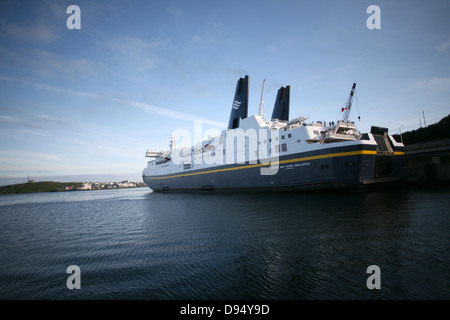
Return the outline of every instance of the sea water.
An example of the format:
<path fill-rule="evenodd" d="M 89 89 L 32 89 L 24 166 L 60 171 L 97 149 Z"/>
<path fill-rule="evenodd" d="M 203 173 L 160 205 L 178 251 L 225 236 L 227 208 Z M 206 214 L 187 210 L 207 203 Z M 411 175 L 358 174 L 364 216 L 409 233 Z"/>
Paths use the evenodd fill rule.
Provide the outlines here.
<path fill-rule="evenodd" d="M 346 299 L 450 299 L 449 253 L 450 249 L 450 187 L 402 186 L 386 190 L 356 192 L 340 191 L 289 193 L 202 194 L 198 193 L 155 193 L 146 188 L 7 195 L 0 196 L 0 299 L 145 299 L 158 300 L 191 299 L 256 299 L 261 300 Z M 378 266 L 379 273 L 373 273 L 369 266 Z M 81 289 L 69 288 L 76 282 Z M 370 283 L 378 283 L 379 289 L 371 287 Z M 78 267 L 79 273 L 72 270 L 70 266 Z"/>

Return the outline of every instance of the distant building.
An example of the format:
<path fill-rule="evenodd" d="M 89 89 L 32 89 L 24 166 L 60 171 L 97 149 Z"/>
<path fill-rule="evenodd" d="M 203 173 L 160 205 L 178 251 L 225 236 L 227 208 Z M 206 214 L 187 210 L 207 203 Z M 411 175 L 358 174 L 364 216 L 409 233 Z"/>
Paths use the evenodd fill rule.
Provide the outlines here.
<path fill-rule="evenodd" d="M 121 188 L 126 188 L 135 187 L 135 183 L 134 182 L 130 182 L 127 180 L 128 181 L 123 181 L 118 183 L 118 186 Z"/>
<path fill-rule="evenodd" d="M 84 182 L 81 188 L 81 190 L 90 190 L 92 189 L 92 185 L 94 184 L 90 183 L 85 182 L 85 184 Z"/>

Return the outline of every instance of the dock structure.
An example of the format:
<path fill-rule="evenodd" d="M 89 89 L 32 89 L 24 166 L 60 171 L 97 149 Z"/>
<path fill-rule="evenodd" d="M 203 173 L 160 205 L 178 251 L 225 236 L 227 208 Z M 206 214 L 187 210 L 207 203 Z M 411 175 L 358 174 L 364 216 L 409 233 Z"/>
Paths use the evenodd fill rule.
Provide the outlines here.
<path fill-rule="evenodd" d="M 441 140 L 431 141 L 409 145 L 405 145 L 404 170 L 404 175 L 405 181 L 412 182 L 419 182 L 423 181 L 430 182 L 450 182 L 450 139 L 445 139 Z"/>

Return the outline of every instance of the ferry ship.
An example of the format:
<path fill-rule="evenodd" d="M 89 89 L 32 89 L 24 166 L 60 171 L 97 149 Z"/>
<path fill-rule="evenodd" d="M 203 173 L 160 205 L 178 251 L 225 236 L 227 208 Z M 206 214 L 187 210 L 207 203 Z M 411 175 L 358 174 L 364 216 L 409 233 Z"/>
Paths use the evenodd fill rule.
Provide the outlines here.
<path fill-rule="evenodd" d="M 266 119 L 262 112 L 264 85 L 262 91 L 259 115 L 248 116 L 249 76 L 238 79 L 231 110 L 228 127 L 218 135 L 189 147 L 177 148 L 172 135 L 168 151 L 147 151 L 146 156 L 152 158 L 142 173 L 144 183 L 154 191 L 288 191 L 331 188 L 359 188 L 402 180 L 404 145 L 398 142 L 389 134 L 387 128 L 372 126 L 370 132 L 361 134 L 354 122 L 349 120 L 356 84 L 353 84 L 346 103 L 342 108 L 342 119 L 335 122 L 308 122 L 306 117 L 289 119 L 290 99 L 290 86 L 281 87 L 278 91 L 270 121 Z"/>

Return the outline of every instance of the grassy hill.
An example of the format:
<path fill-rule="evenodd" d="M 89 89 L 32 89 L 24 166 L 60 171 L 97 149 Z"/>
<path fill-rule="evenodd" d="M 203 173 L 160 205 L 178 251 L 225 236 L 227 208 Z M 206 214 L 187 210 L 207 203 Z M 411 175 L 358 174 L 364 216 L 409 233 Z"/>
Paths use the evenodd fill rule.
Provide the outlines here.
<path fill-rule="evenodd" d="M 72 186 L 75 188 L 79 187 L 83 184 L 79 182 L 59 182 L 46 181 L 42 182 L 37 182 L 20 184 L 4 186 L 0 186 L 0 194 L 12 194 L 29 193 L 48 192 L 65 191 L 61 188 L 64 186 Z"/>

